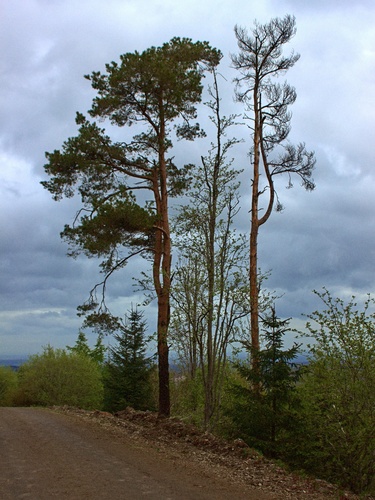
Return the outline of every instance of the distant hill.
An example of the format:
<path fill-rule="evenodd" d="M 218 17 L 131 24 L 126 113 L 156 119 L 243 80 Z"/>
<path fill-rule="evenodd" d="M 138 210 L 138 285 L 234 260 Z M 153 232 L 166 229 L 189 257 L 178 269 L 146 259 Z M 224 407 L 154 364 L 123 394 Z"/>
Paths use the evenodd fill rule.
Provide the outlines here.
<path fill-rule="evenodd" d="M 0 366 L 6 366 L 11 368 L 15 370 L 19 370 L 18 369 L 22 364 L 26 362 L 28 358 L 26 357 L 9 357 L 5 358 L 0 358 Z"/>
<path fill-rule="evenodd" d="M 292 361 L 298 365 L 307 365 L 309 362 L 307 354 L 300 354 L 296 356 L 296 358 Z"/>

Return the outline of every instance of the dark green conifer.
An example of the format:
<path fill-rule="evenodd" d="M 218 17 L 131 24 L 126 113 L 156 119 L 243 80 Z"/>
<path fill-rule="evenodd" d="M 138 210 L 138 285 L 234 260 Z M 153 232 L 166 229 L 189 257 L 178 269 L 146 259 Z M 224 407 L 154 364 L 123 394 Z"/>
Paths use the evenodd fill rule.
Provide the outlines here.
<path fill-rule="evenodd" d="M 129 406 L 139 410 L 144 410 L 152 408 L 151 400 L 152 396 L 150 377 L 153 365 L 149 358 L 146 355 L 147 342 L 145 338 L 146 327 L 146 323 L 143 318 L 144 313 L 132 308 L 125 317 L 125 321 L 118 321 L 119 329 L 114 335 L 117 344 L 109 348 L 109 358 L 105 368 L 105 406 L 108 411 L 117 411 L 125 408 Z"/>
<path fill-rule="evenodd" d="M 251 345 L 245 345 L 251 353 L 252 359 L 256 359 L 255 364 L 249 368 L 248 364 L 239 364 L 238 369 L 246 383 L 235 388 L 238 394 L 238 405 L 234 412 L 234 419 L 243 438 L 247 440 L 251 445 L 259 448 L 268 455 L 278 455 L 282 442 L 293 422 L 297 400 L 295 394 L 295 387 L 301 371 L 294 361 L 299 352 L 300 345 L 294 344 L 290 349 L 284 349 L 284 336 L 288 331 L 289 319 L 282 320 L 276 316 L 276 310 L 272 307 L 270 315 L 262 318 L 263 330 L 263 347 L 258 351 L 252 349 Z"/>

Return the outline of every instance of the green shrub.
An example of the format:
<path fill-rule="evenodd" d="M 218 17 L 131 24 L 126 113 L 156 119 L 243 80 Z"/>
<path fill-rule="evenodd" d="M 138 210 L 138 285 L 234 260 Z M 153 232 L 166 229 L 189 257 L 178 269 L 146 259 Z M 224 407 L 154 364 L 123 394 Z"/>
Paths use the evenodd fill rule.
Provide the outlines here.
<path fill-rule="evenodd" d="M 25 364 L 21 366 L 18 373 L 19 379 L 19 384 L 17 396 L 17 404 L 26 406 L 35 405 L 45 406 L 58 405 L 69 405 L 89 409 L 100 408 L 103 400 L 103 387 L 100 368 L 97 363 L 87 357 L 74 352 L 68 353 L 62 349 L 54 349 L 48 345 L 42 354 L 33 356 Z"/>
<path fill-rule="evenodd" d="M 301 464 L 308 470 L 321 477 L 338 483 L 358 493 L 370 491 L 374 494 L 375 478 L 375 314 L 370 312 L 375 303 L 369 296 L 361 312 L 353 298 L 346 304 L 340 299 L 333 299 L 327 290 L 318 295 L 328 308 L 322 312 L 314 312 L 309 317 L 312 322 L 306 325 L 314 342 L 311 346 L 311 355 L 307 371 L 299 390 L 303 405 L 303 425 L 298 440 Z"/>
<path fill-rule="evenodd" d="M 0 406 L 12 406 L 14 398 L 17 385 L 17 375 L 15 371 L 8 367 L 0 366 Z"/>
<path fill-rule="evenodd" d="M 192 379 L 191 375 L 185 371 L 172 372 L 170 381 L 171 401 L 171 411 L 172 415 L 184 418 L 184 420 L 199 426 L 203 425 L 204 403 L 204 390 L 202 380 L 201 370 L 199 368 Z"/>
<path fill-rule="evenodd" d="M 104 364 L 105 358 L 106 348 L 103 343 L 103 334 L 99 333 L 96 343 L 94 348 L 90 348 L 88 344 L 87 338 L 84 332 L 79 331 L 78 336 L 76 342 L 74 346 L 67 346 L 66 348 L 68 352 L 74 353 L 89 357 L 94 361 L 101 366 Z"/>

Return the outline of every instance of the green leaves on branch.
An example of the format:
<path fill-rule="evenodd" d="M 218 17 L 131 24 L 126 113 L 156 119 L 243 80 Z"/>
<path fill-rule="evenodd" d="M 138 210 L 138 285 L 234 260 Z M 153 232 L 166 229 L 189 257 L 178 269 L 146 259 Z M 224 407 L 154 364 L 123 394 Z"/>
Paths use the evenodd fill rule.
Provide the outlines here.
<path fill-rule="evenodd" d="M 342 299 L 333 297 L 328 290 L 323 289 L 323 292 L 314 292 L 323 302 L 327 308 L 321 312 L 316 311 L 307 316 L 311 320 L 307 324 L 309 335 L 316 342 L 309 347 L 315 357 L 329 354 L 355 358 L 365 353 L 370 354 L 375 357 L 375 299 L 368 295 L 362 306 L 362 310 L 359 310 L 358 303 L 353 295 L 347 304 Z"/>
<path fill-rule="evenodd" d="M 120 184 L 114 175 L 115 172 L 127 174 L 132 162 L 127 161 L 124 149 L 121 144 L 113 144 L 110 138 L 105 134 L 104 129 L 100 129 L 95 123 L 90 123 L 82 114 L 77 114 L 76 123 L 80 125 L 78 135 L 65 141 L 61 151 L 56 150 L 52 153 L 45 153 L 48 162 L 45 166 L 46 173 L 51 176 L 51 180 L 42 182 L 43 186 L 50 191 L 57 202 L 64 196 L 71 197 L 75 194 L 75 186 L 81 196 L 83 203 L 89 203 L 96 194 L 109 192 L 114 188 L 119 188 Z"/>
<path fill-rule="evenodd" d="M 103 203 L 93 215 L 84 215 L 80 220 L 80 225 L 75 227 L 65 226 L 62 236 L 66 240 L 80 249 L 89 257 L 106 255 L 120 246 L 137 247 L 143 247 L 148 250 L 152 250 L 152 237 L 154 230 L 156 219 L 155 215 L 148 210 L 141 207 L 126 193 L 121 200 Z"/>
<path fill-rule="evenodd" d="M 193 42 L 189 39 L 175 38 L 158 48 L 153 47 L 141 53 L 129 53 L 122 55 L 120 64 L 113 62 L 106 66 L 106 75 L 96 71 L 87 77 L 98 94 L 90 111 L 91 116 L 102 120 L 108 118 L 114 125 L 122 126 L 144 121 L 148 127 L 145 131 L 135 135 L 130 142 L 114 142 L 95 122 L 91 123 L 83 114 L 77 113 L 78 136 L 67 139 L 61 150 L 46 154 L 48 162 L 44 167 L 51 180 L 42 182 L 43 186 L 50 191 L 56 201 L 64 196 L 71 197 L 77 192 L 81 195 L 83 207 L 77 216 L 73 227 L 65 226 L 62 236 L 75 248 L 69 253 L 74 256 L 81 251 L 90 256 L 109 256 L 111 264 L 115 249 L 126 246 L 152 248 L 153 230 L 159 217 L 154 205 L 140 206 L 133 193 L 144 188 L 157 194 L 159 178 L 160 159 L 173 144 L 167 134 L 168 124 L 180 117 L 182 122 L 176 126 L 178 136 L 191 139 L 201 134 L 198 124 L 190 124 L 190 120 L 196 118 L 195 104 L 201 101 L 203 71 L 219 63 L 222 54 L 205 42 Z M 185 189 L 190 166 L 179 169 L 170 158 L 165 158 L 170 195 L 178 195 Z"/>
<path fill-rule="evenodd" d="M 68 353 L 62 349 L 56 349 L 46 346 L 42 354 L 33 356 L 19 369 L 19 386 L 17 396 L 17 405 L 39 405 L 43 406 L 60 405 L 69 405 L 88 409 L 101 408 L 103 396 L 103 387 L 101 373 L 98 363 L 88 357 L 74 352 Z"/>
<path fill-rule="evenodd" d="M 313 472 L 329 480 L 338 482 L 356 492 L 364 492 L 369 488 L 374 490 L 375 412 L 375 314 L 374 310 L 375 300 L 369 296 L 363 302 L 361 308 L 353 296 L 348 302 L 333 297 L 326 289 L 321 293 L 315 292 L 327 307 L 322 312 L 316 311 L 308 316 L 310 320 L 307 324 L 308 336 L 313 339 L 310 349 L 311 354 L 306 375 L 303 380 L 301 391 L 305 410 L 304 420 L 305 434 L 309 436 L 308 443 L 304 438 L 300 443 L 300 449 L 305 452 L 305 459 Z"/>
<path fill-rule="evenodd" d="M 112 123 L 119 126 L 130 125 L 140 121 L 146 122 L 159 135 L 162 124 L 156 119 L 162 107 L 165 122 L 172 122 L 178 117 L 182 117 L 186 122 L 196 118 L 196 112 L 195 105 L 201 101 L 202 86 L 201 81 L 204 70 L 217 65 L 222 57 L 220 51 L 211 48 L 207 42 L 194 42 L 187 38 L 174 38 L 169 42 L 164 44 L 160 47 L 152 47 L 142 52 L 126 53 L 120 57 L 121 63 L 112 62 L 106 65 L 106 76 L 97 71 L 85 77 L 91 81 L 93 88 L 98 91 L 98 96 L 94 101 L 90 114 L 94 117 L 108 117 Z"/>

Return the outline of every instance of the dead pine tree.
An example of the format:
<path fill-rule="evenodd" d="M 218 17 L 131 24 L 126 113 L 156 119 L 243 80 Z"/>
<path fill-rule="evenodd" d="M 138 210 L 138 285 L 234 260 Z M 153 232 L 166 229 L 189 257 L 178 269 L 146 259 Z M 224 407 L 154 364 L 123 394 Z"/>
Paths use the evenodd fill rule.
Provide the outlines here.
<path fill-rule="evenodd" d="M 295 18 L 287 14 L 283 19 L 276 18 L 263 25 L 255 21 L 254 26 L 250 33 L 244 28 L 236 26 L 235 31 L 240 53 L 232 56 L 232 62 L 239 75 L 235 80 L 236 86 L 236 100 L 245 105 L 245 117 L 249 124 L 251 140 L 250 154 L 251 162 L 251 206 L 250 237 L 250 268 L 249 272 L 251 317 L 250 322 L 252 348 L 254 352 L 259 351 L 259 308 L 258 243 L 259 228 L 268 221 L 273 209 L 280 211 L 282 207 L 278 199 L 274 183 L 276 175 L 286 174 L 289 180 L 288 187 L 292 187 L 292 177 L 296 175 L 300 178 L 303 187 L 311 192 L 315 187 L 312 175 L 315 164 L 315 153 L 307 151 L 304 144 L 293 145 L 287 140 L 290 130 L 291 114 L 287 108 L 296 101 L 296 90 L 286 82 L 280 83 L 279 78 L 298 61 L 299 55 L 293 52 L 288 56 L 283 55 L 284 45 L 290 42 L 296 32 Z"/>

